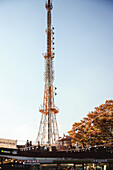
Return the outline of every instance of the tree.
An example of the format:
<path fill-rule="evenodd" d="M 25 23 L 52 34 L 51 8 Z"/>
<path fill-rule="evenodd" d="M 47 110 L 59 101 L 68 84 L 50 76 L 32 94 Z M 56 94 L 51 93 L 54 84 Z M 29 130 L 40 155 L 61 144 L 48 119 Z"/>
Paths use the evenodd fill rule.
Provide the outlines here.
<path fill-rule="evenodd" d="M 109 145 L 113 144 L 113 100 L 108 100 L 104 103 L 106 104 L 102 104 L 98 107 L 95 107 L 94 111 L 88 113 L 86 117 L 82 118 L 84 119 L 79 122 L 75 122 L 72 126 L 72 129 L 68 132 L 70 137 L 72 138 L 72 143 L 75 144 L 76 142 L 82 145 L 82 144 L 94 146 L 95 145 L 100 145 L 105 144 Z"/>

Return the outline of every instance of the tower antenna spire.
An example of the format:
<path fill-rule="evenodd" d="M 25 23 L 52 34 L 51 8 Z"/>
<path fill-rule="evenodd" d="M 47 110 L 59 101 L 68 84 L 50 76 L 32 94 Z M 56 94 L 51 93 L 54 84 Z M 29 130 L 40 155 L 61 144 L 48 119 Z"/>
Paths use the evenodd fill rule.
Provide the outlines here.
<path fill-rule="evenodd" d="M 48 5 L 50 5 L 50 0 L 48 0 Z"/>
<path fill-rule="evenodd" d="M 52 7 L 53 9 L 52 2 L 49 0 L 48 0 L 45 5 L 47 12 L 47 27 L 46 31 L 47 37 L 47 50 L 45 54 L 44 53 L 45 63 L 45 88 L 44 93 L 43 106 L 38 111 L 42 113 L 39 130 L 36 142 L 40 142 L 40 144 L 44 145 L 46 144 L 51 145 L 56 144 L 57 140 L 58 140 L 59 136 L 58 128 L 56 118 L 56 113 L 60 112 L 59 111 L 58 108 L 55 107 L 54 98 L 54 94 L 53 85 L 54 77 L 53 72 L 54 74 L 53 65 L 53 61 L 55 53 L 54 52 L 54 27 L 51 26 L 51 13 Z"/>

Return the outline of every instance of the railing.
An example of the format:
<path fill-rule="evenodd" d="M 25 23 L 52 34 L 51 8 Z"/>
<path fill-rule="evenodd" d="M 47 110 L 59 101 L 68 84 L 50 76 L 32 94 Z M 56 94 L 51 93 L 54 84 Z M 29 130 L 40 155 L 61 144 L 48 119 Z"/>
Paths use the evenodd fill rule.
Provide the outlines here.
<path fill-rule="evenodd" d="M 113 153 L 113 146 L 109 146 L 101 145 L 95 146 L 79 147 L 80 146 L 75 147 L 59 146 L 58 147 L 54 146 L 49 146 L 51 147 L 47 146 L 39 146 L 33 145 L 35 146 L 32 146 L 20 148 L 20 151 L 29 151 L 31 150 L 40 151 L 44 152 L 42 151 L 59 151 L 74 152 L 99 152 L 97 151 L 108 152 Z"/>

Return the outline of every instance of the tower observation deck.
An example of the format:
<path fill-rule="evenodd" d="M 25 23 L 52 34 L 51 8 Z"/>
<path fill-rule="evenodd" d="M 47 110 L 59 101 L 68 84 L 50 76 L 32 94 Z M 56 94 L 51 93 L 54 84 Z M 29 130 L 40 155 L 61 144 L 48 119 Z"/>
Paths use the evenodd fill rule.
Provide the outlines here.
<path fill-rule="evenodd" d="M 38 142 L 42 145 L 46 145 L 44 144 L 51 145 L 55 145 L 58 139 L 59 135 L 57 123 L 56 119 L 56 115 L 59 111 L 57 107 L 55 107 L 54 98 L 54 90 L 53 85 L 54 75 L 53 64 L 54 54 L 55 56 L 54 49 L 54 27 L 51 26 L 51 11 L 53 7 L 52 4 L 51 0 L 48 0 L 45 5 L 47 12 L 47 27 L 46 31 L 47 37 L 47 51 L 44 55 L 45 63 L 45 87 L 44 94 L 43 105 L 39 110 L 42 114 L 40 123 L 38 135 L 36 141 L 37 142 Z"/>

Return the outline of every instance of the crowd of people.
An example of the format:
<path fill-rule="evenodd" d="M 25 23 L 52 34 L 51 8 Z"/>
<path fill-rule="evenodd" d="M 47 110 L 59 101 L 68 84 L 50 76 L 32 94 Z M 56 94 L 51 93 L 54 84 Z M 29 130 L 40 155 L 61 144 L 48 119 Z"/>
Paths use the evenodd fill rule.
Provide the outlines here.
<path fill-rule="evenodd" d="M 39 141 L 37 145 L 32 145 L 32 141 L 27 140 L 25 146 L 25 150 L 32 150 L 45 151 L 56 151 L 56 147 L 54 146 L 49 146 L 47 145 L 41 146 Z"/>
<path fill-rule="evenodd" d="M 113 146 L 98 145 L 93 146 L 89 145 L 88 146 L 82 145 L 84 146 L 80 146 L 77 144 L 74 146 L 71 145 L 68 150 L 70 151 L 81 152 L 96 152 L 100 151 L 105 152 L 109 152 L 113 153 Z"/>
<path fill-rule="evenodd" d="M 77 143 L 73 146 L 72 144 L 68 145 L 69 146 L 63 145 L 53 146 L 45 145 L 41 146 L 39 141 L 37 145 L 32 145 L 32 141 L 27 140 L 25 145 L 25 149 L 27 150 L 31 150 L 46 151 L 62 151 L 77 152 L 96 152 L 98 151 L 109 152 L 113 153 L 113 146 L 102 146 L 104 145 L 100 146 L 94 146 L 88 145 L 90 146 L 86 146 L 83 144 L 82 146 Z"/>

